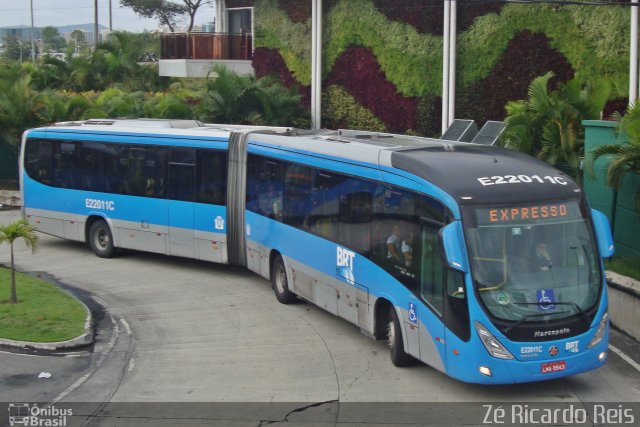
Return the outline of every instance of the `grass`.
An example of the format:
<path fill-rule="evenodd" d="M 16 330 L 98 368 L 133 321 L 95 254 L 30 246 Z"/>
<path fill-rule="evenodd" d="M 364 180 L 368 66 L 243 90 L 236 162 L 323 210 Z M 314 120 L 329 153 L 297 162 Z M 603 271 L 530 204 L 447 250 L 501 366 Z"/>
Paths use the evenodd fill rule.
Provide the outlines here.
<path fill-rule="evenodd" d="M 77 300 L 53 285 L 40 279 L 16 272 L 16 284 L 18 304 L 9 304 L 10 286 L 10 270 L 5 268 L 0 268 L 0 338 L 32 342 L 52 342 L 63 341 L 75 338 L 83 334 L 85 321 L 87 313 L 83 305 Z"/>
<path fill-rule="evenodd" d="M 606 269 L 610 270 L 622 275 L 630 277 L 636 280 L 640 281 L 640 258 L 614 258 L 605 262 Z"/>

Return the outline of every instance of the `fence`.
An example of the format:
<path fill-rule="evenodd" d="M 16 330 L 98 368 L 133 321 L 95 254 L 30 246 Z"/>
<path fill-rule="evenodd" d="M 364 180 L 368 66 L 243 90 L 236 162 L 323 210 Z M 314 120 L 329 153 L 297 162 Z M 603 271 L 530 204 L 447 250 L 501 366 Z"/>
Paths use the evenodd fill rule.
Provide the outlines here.
<path fill-rule="evenodd" d="M 610 159 L 604 156 L 594 163 L 595 180 L 585 173 L 583 187 L 591 207 L 599 210 L 606 214 L 611 224 L 616 246 L 616 255 L 627 257 L 640 257 L 640 213 L 635 209 L 634 196 L 636 191 L 640 189 L 640 176 L 628 173 L 624 178 L 622 187 L 617 191 L 607 186 L 606 174 Z M 596 147 L 605 144 L 627 144 L 625 138 L 616 134 L 617 123 L 604 121 L 589 120 L 581 122 L 585 127 L 585 153 L 588 153 Z"/>
<path fill-rule="evenodd" d="M 252 34 L 201 33 L 168 33 L 161 36 L 161 59 L 188 59 L 221 60 L 252 60 Z"/>

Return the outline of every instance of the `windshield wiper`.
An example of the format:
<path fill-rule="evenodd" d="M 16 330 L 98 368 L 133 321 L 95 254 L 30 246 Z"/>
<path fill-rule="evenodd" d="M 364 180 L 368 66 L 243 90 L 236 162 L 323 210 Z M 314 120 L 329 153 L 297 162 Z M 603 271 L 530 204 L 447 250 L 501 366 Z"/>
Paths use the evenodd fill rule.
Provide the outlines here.
<path fill-rule="evenodd" d="M 525 321 L 534 318 L 543 317 L 556 314 L 563 314 L 568 312 L 557 312 L 555 313 L 539 313 L 522 316 L 520 319 L 513 324 L 503 330 L 504 333 L 507 333 L 521 324 Z M 536 303 L 512 303 L 515 304 L 538 304 Z"/>
<path fill-rule="evenodd" d="M 574 302 L 555 302 L 552 304 L 563 305 L 568 305 L 574 307 L 579 315 L 580 318 L 589 326 L 590 322 L 588 318 L 584 312 L 578 304 Z"/>
<path fill-rule="evenodd" d="M 589 319 L 580 306 L 576 303 L 572 301 L 568 301 L 566 302 L 554 302 L 549 304 L 562 305 L 569 305 L 574 308 L 575 308 L 578 314 L 583 321 L 588 325 L 592 324 Z M 540 306 L 541 303 L 537 302 L 513 302 L 510 304 L 527 305 L 535 305 Z M 557 312 L 552 314 L 558 314 Z M 551 314 L 550 312 L 546 314 Z"/>
<path fill-rule="evenodd" d="M 590 325 L 590 321 L 584 312 L 578 304 L 574 302 L 554 302 L 549 304 L 560 305 L 567 305 L 571 306 L 575 308 L 580 318 L 588 325 Z M 540 306 L 542 304 L 539 302 L 513 302 L 510 304 L 523 305 L 536 305 Z M 561 314 L 559 313 L 544 313 L 547 314 Z"/>

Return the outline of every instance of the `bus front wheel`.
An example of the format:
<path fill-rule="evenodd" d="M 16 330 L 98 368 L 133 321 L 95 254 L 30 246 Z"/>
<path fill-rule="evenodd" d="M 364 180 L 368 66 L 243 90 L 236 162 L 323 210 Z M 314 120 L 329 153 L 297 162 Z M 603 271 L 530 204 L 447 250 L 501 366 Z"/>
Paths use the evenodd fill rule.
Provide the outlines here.
<path fill-rule="evenodd" d="M 91 249 L 98 257 L 105 258 L 110 258 L 114 252 L 114 248 L 112 235 L 108 225 L 103 220 L 98 220 L 91 225 L 89 233 L 89 241 Z"/>
<path fill-rule="evenodd" d="M 274 259 L 271 276 L 272 286 L 277 299 L 281 303 L 286 304 L 290 304 L 296 301 L 296 295 L 289 290 L 288 281 L 286 271 L 282 257 L 279 255 Z"/>
<path fill-rule="evenodd" d="M 395 366 L 400 367 L 409 366 L 413 361 L 412 356 L 405 352 L 403 342 L 401 326 L 395 309 L 393 306 L 390 308 L 388 329 L 388 342 L 390 349 L 391 361 Z"/>

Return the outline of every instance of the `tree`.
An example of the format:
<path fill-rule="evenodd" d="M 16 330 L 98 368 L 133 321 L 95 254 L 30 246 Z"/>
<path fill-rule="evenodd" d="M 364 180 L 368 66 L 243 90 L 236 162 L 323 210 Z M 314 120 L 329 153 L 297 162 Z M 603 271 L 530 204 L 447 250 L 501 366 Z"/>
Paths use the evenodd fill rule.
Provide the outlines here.
<path fill-rule="evenodd" d="M 79 29 L 74 29 L 70 34 L 70 40 L 69 47 L 72 48 L 71 53 L 79 53 L 82 48 L 86 46 L 86 36 L 85 32 Z"/>
<path fill-rule="evenodd" d="M 36 250 L 37 238 L 34 227 L 29 224 L 25 219 L 20 219 L 8 225 L 0 225 L 0 244 L 6 242 L 10 245 L 11 282 L 10 289 L 10 303 L 15 304 L 18 302 L 15 282 L 14 247 L 14 241 L 22 237 L 27 247 L 32 248 L 32 253 Z"/>
<path fill-rule="evenodd" d="M 29 74 L 19 76 L 12 79 L 7 79 L 5 75 L 15 75 L 15 70 L 9 70 L 8 74 L 0 71 L 0 136 L 17 151 L 19 150 L 20 140 L 22 134 L 25 130 L 41 125 L 42 121 L 39 116 L 40 110 L 47 107 L 43 104 L 41 95 L 31 87 L 31 78 Z"/>
<path fill-rule="evenodd" d="M 20 59 L 20 50 L 21 48 L 17 39 L 9 35 L 5 35 L 3 38 L 3 51 L 2 55 L 4 59 L 9 60 L 15 61 Z"/>
<path fill-rule="evenodd" d="M 561 84 L 553 91 L 549 91 L 549 82 L 555 75 L 551 72 L 533 80 L 529 88 L 527 99 L 508 103 L 506 107 L 507 115 L 505 122 L 506 126 L 502 138 L 505 147 L 514 149 L 536 156 L 550 164 L 569 167 L 569 172 L 576 180 L 580 178 L 579 169 L 580 159 L 583 155 L 584 137 L 584 130 L 581 124 L 582 120 L 598 119 L 610 93 L 610 86 L 606 81 L 598 84 L 582 86 L 575 80 L 566 84 Z"/>
<path fill-rule="evenodd" d="M 194 24 L 195 15 L 200 7 L 213 2 L 210 0 L 181 0 L 176 2 L 168 0 L 121 0 L 122 6 L 133 9 L 135 13 L 143 17 L 159 19 L 160 23 L 168 26 L 171 32 L 174 32 L 179 17 L 187 15 L 189 18 L 189 24 L 187 32 L 191 32 Z"/>
<path fill-rule="evenodd" d="M 300 103 L 301 96 L 292 89 L 285 88 L 279 81 L 271 77 L 265 77 L 258 79 L 249 75 L 240 75 L 221 65 L 215 65 L 209 73 L 206 85 L 206 91 L 201 103 L 197 106 L 202 112 L 202 118 L 206 121 L 221 123 L 248 124 L 257 125 L 291 125 L 303 115 Z"/>
<path fill-rule="evenodd" d="M 57 28 L 52 26 L 47 26 L 42 29 L 42 33 L 43 51 L 54 51 L 59 52 L 66 48 L 66 42 L 63 36 L 59 32 Z"/>
<path fill-rule="evenodd" d="M 623 135 L 628 139 L 628 144 L 608 144 L 599 146 L 587 154 L 586 160 L 586 168 L 591 177 L 595 177 L 593 166 L 596 160 L 601 157 L 607 155 L 611 156 L 609 165 L 607 169 L 607 185 L 612 188 L 619 189 L 622 187 L 624 177 L 628 173 L 640 174 L 640 102 L 630 106 L 624 116 L 617 114 L 614 116 L 618 124 L 617 130 L 618 134 Z M 636 189 L 635 200 L 636 209 L 640 212 L 640 189 Z"/>

